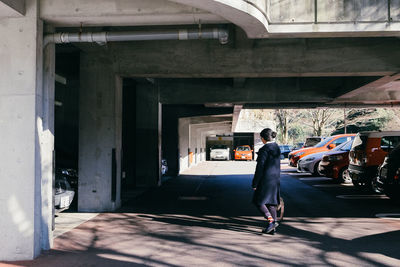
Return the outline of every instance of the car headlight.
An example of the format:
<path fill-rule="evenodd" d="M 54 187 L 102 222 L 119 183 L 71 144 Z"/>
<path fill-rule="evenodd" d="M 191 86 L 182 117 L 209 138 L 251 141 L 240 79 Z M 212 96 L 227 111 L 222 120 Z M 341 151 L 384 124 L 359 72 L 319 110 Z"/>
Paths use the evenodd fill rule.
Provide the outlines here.
<path fill-rule="evenodd" d="M 338 161 L 343 159 L 343 156 L 341 155 L 332 155 L 328 157 L 328 160 L 331 161 Z"/>
<path fill-rule="evenodd" d="M 312 157 L 304 159 L 304 161 L 308 161 L 307 162 L 315 160 L 315 157 Z"/>

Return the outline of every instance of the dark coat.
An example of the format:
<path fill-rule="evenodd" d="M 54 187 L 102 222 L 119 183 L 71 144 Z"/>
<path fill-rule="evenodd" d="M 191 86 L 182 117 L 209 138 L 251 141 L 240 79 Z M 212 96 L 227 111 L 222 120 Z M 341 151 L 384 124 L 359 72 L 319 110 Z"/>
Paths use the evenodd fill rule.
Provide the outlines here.
<path fill-rule="evenodd" d="M 252 183 L 252 187 L 256 189 L 253 196 L 253 203 L 259 206 L 267 204 L 268 205 L 279 205 L 280 189 L 280 156 L 281 152 L 279 146 L 274 142 L 265 144 L 258 152 L 257 164 L 255 174 Z"/>

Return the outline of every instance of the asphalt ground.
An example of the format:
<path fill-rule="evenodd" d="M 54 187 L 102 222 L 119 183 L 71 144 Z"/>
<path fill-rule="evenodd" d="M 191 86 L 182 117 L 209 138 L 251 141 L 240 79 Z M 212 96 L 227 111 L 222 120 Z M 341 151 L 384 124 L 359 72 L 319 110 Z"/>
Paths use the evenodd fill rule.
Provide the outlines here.
<path fill-rule="evenodd" d="M 262 234 L 261 230 L 265 225 L 265 221 L 251 203 L 252 192 L 251 181 L 256 162 L 221 162 L 202 163 L 176 178 L 169 179 L 163 186 L 150 190 L 144 194 L 132 199 L 117 213 L 102 213 L 71 230 L 57 237 L 54 242 L 54 248 L 33 261 L 8 263 L 9 266 L 400 266 L 400 205 L 393 202 L 384 196 L 358 190 L 352 186 L 338 184 L 329 179 L 299 173 L 282 162 L 281 190 L 285 203 L 285 216 L 275 235 Z M 392 214 L 393 218 L 382 218 L 381 214 Z"/>

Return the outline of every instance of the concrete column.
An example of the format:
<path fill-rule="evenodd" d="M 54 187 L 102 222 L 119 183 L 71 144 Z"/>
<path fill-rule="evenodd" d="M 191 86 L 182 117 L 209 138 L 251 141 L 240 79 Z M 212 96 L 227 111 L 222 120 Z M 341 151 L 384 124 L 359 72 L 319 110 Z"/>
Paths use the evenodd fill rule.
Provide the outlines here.
<path fill-rule="evenodd" d="M 179 173 L 189 168 L 189 157 L 188 153 L 189 145 L 189 140 L 190 130 L 189 132 L 190 124 L 190 118 L 179 118 L 178 126 L 179 142 L 179 158 L 180 162 L 179 167 Z"/>
<path fill-rule="evenodd" d="M 48 44 L 43 51 L 43 81 L 42 124 L 41 135 L 39 135 L 39 139 L 41 146 L 41 157 L 42 179 L 41 183 L 42 197 L 42 249 L 48 250 L 52 247 L 53 243 L 54 217 L 54 181 L 55 177 L 54 162 L 54 134 L 55 130 L 54 125 L 55 113 L 54 109 L 55 91 L 55 44 Z M 53 27 L 47 27 L 45 32 L 53 32 Z"/>
<path fill-rule="evenodd" d="M 0 18 L 0 48 L 0 130 L 1 134 L 0 145 L 1 149 L 0 158 L 0 212 L 2 216 L 0 223 L 0 239 L 2 245 L 0 251 L 0 260 L 28 260 L 38 256 L 42 248 L 47 249 L 51 246 L 52 238 L 51 225 L 53 160 L 52 156 L 53 144 L 53 106 L 52 102 L 54 90 L 52 74 L 54 70 L 54 50 L 50 47 L 46 52 L 46 69 L 43 73 L 43 50 L 42 45 L 43 25 L 38 17 L 39 9 L 38 0 L 26 0 L 26 13 L 24 17 L 8 18 Z"/>
<path fill-rule="evenodd" d="M 161 116 L 162 108 L 159 98 L 159 89 L 157 85 L 146 81 L 138 82 L 136 86 L 136 167 L 137 165 L 136 172 L 137 186 L 156 186 L 161 184 L 161 131 L 162 129 L 161 124 L 162 120 Z"/>
<path fill-rule="evenodd" d="M 78 210 L 92 212 L 111 211 L 120 207 L 121 158 L 122 126 L 122 79 L 114 74 L 111 63 L 103 60 L 92 54 L 81 53 L 80 75 L 81 83 L 79 106 L 80 111 L 79 120 L 79 187 Z"/>

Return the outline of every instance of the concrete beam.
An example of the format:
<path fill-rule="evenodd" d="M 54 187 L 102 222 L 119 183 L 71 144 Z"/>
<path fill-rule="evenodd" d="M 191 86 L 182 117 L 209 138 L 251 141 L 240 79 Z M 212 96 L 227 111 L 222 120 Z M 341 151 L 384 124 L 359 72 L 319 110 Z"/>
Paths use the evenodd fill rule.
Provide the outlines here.
<path fill-rule="evenodd" d="M 77 27 L 82 26 L 129 26 L 152 25 L 169 25 L 196 24 L 200 23 L 209 24 L 227 23 L 227 21 L 221 17 L 210 12 L 164 0 L 132 0 L 128 1 L 124 0 L 115 0 L 111 1 L 105 0 L 72 0 L 68 1 L 60 0 L 42 0 L 40 8 L 40 16 L 46 23 L 61 27 L 72 26 Z"/>
<path fill-rule="evenodd" d="M 246 103 L 293 103 L 299 105 L 302 103 L 324 103 L 332 101 L 335 97 L 359 87 L 376 79 L 372 77 L 328 77 L 324 78 L 279 78 L 247 79 L 245 88 L 235 88 L 232 84 L 232 80 L 228 79 L 160 79 L 160 99 L 163 104 L 195 104 L 219 102 L 228 103 L 232 103 L 238 105 Z"/>
<path fill-rule="evenodd" d="M 116 71 L 125 77 L 165 77 L 186 78 L 193 77 L 197 78 L 208 77 L 218 78 L 235 77 L 291 77 L 346 76 L 380 76 L 391 75 L 400 71 L 399 58 L 400 60 L 400 38 L 332 38 L 328 39 L 287 39 L 241 40 L 241 46 L 236 46 L 235 43 L 223 46 L 215 41 L 185 41 L 118 43 L 109 44 L 112 54 L 119 63 Z M 248 46 L 242 44 L 252 43 Z"/>
<path fill-rule="evenodd" d="M 332 104 L 343 103 L 357 103 L 372 104 L 376 103 L 381 104 L 387 104 L 400 103 L 400 73 L 397 74 L 383 77 L 373 82 L 367 84 L 355 90 L 351 91 L 336 98 L 332 102 Z"/>
<path fill-rule="evenodd" d="M 25 14 L 25 0 L 0 0 L 0 18 L 5 17 L 20 17 Z"/>
<path fill-rule="evenodd" d="M 269 35 L 267 30 L 268 26 L 265 1 L 257 0 L 242 0 L 238 1 L 222 0 L 205 0 L 201 1 L 195 0 L 171 0 L 171 1 L 206 10 L 221 17 L 222 17 L 238 26 L 244 30 L 249 38 L 258 38 Z"/>

